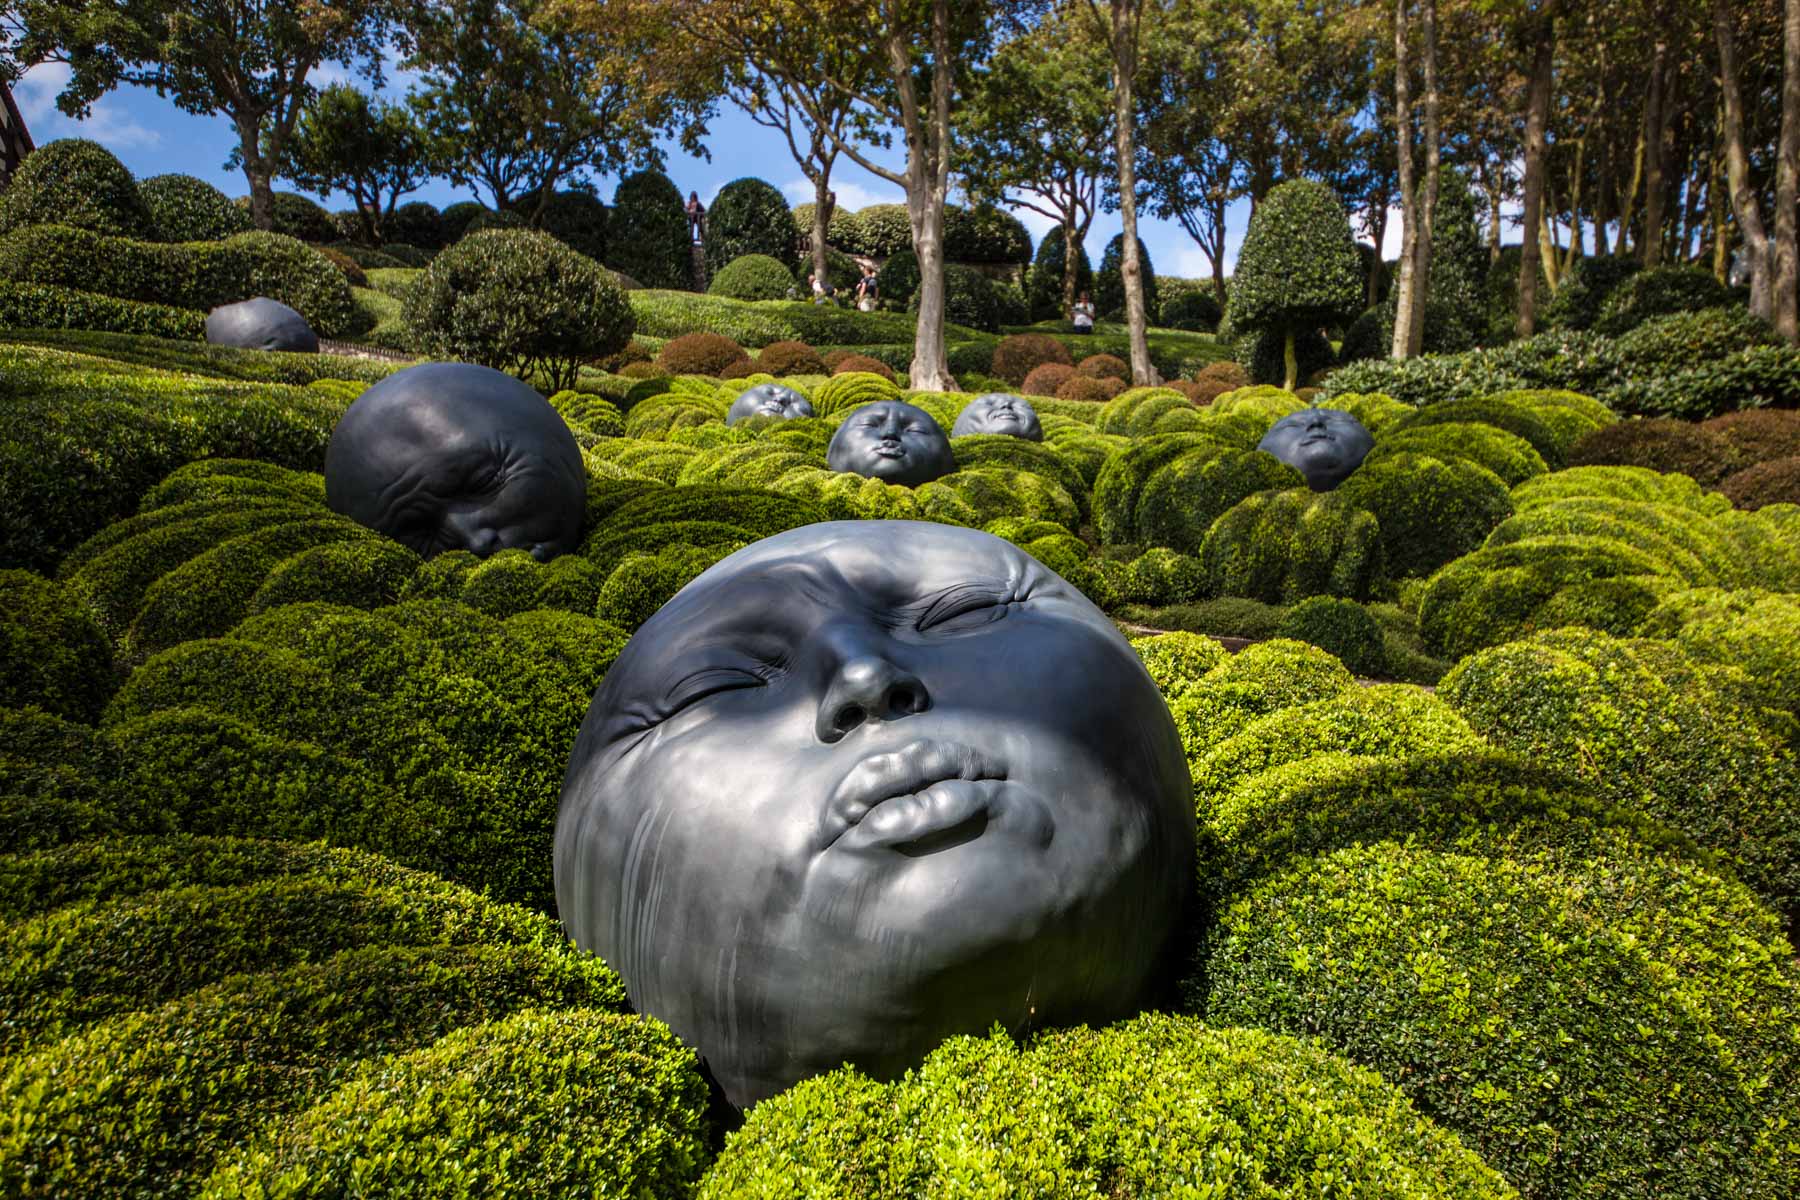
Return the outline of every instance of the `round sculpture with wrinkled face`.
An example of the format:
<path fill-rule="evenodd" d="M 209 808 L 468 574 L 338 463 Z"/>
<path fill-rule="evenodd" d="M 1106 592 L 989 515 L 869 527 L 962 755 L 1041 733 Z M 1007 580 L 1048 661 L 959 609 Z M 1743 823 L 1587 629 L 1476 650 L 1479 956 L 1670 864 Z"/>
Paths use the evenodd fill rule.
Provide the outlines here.
<path fill-rule="evenodd" d="M 1331 491 L 1360 466 L 1373 447 L 1373 439 L 1362 423 L 1349 413 L 1330 408 L 1309 408 L 1279 419 L 1261 440 L 1257 447 L 1300 471 L 1312 491 Z"/>
<path fill-rule="evenodd" d="M 775 383 L 765 383 L 751 387 L 739 395 L 730 406 L 726 418 L 728 426 L 750 417 L 757 416 L 787 419 L 810 417 L 815 413 L 809 400 L 794 389 Z"/>
<path fill-rule="evenodd" d="M 484 558 L 502 549 L 524 548 L 543 561 L 577 548 L 585 510 L 586 474 L 579 447 L 557 412 L 531 387 L 497 370 L 470 364 L 435 362 L 398 371 L 362 393 L 335 428 L 327 448 L 325 468 L 326 501 L 331 508 L 428 556 L 461 548 Z"/>
<path fill-rule="evenodd" d="M 976 397 L 960 413 L 951 432 L 953 436 L 980 434 L 999 434 L 1035 441 L 1043 441 L 1043 433 L 1039 419 L 1032 405 L 1022 397 L 1005 393 L 988 393 Z"/>
<path fill-rule="evenodd" d="M 941 427 L 928 413 L 913 405 L 898 400 L 877 402 L 853 410 L 840 425 L 828 447 L 827 462 L 830 469 L 879 479 L 891 484 L 914 486 L 935 480 L 956 469 L 949 442 Z"/>
<path fill-rule="evenodd" d="M 210 344 L 245 349 L 315 353 L 319 352 L 319 339 L 303 316 L 290 306 L 266 297 L 257 297 L 245 301 L 214 307 L 205 320 L 205 339 Z"/>
<path fill-rule="evenodd" d="M 1112 1019 L 1137 1011 L 1155 982 L 1189 887 L 1196 841 L 1190 782 L 1178 735 L 1162 698 L 1118 629 L 1071 585 L 1010 543 L 971 529 L 919 522 L 861 521 L 803 526 L 739 550 L 695 579 L 638 630 L 593 698 L 565 775 L 555 841 L 555 894 L 570 936 L 620 971 L 635 1007 L 666 1022 L 701 1053 L 731 1101 L 742 1107 L 845 1062 L 892 1077 L 952 1034 Z"/>

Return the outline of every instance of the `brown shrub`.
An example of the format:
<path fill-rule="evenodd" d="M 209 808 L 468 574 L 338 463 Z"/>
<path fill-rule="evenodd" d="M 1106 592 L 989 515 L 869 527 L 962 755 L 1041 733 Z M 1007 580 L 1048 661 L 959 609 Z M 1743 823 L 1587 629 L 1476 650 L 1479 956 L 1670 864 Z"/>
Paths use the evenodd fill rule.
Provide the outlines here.
<path fill-rule="evenodd" d="M 822 361 L 827 373 L 835 372 L 837 365 L 847 359 L 854 356 L 854 351 L 839 349 L 822 354 Z"/>
<path fill-rule="evenodd" d="M 1182 394 L 1197 405 L 1210 404 L 1219 393 L 1210 390 L 1214 385 L 1189 381 L 1177 380 L 1169 382 L 1166 386 Z"/>
<path fill-rule="evenodd" d="M 1020 387 L 1022 392 L 1029 395 L 1055 396 L 1063 383 L 1077 373 L 1072 365 L 1056 363 L 1047 363 L 1033 369 L 1024 379 Z"/>
<path fill-rule="evenodd" d="M 1724 436 L 1704 426 L 1669 418 L 1642 419 L 1624 420 L 1584 435 L 1573 444 L 1568 455 L 1569 466 L 1596 465 L 1638 466 L 1662 472 L 1685 473 L 1707 488 L 1743 466 L 1738 452 Z"/>
<path fill-rule="evenodd" d="M 762 349 L 758 357 L 758 366 L 761 371 L 777 376 L 809 374 L 828 374 L 828 367 L 815 349 L 803 342 L 790 340 L 770 343 Z"/>
<path fill-rule="evenodd" d="M 1110 400 L 1126 389 L 1126 381 L 1108 378 L 1095 378 L 1074 374 L 1066 379 L 1056 394 L 1058 399 L 1101 402 Z"/>
<path fill-rule="evenodd" d="M 1763 462 L 1728 476 L 1719 484 L 1719 489 L 1737 508 L 1751 510 L 1778 503 L 1800 504 L 1800 455 Z"/>
<path fill-rule="evenodd" d="M 834 375 L 855 372 L 871 372 L 882 376 L 891 381 L 896 381 L 896 373 L 888 364 L 872 357 L 852 353 L 838 360 L 831 370 Z"/>
<path fill-rule="evenodd" d="M 315 246 L 314 249 L 332 263 L 352 286 L 365 288 L 369 287 L 369 281 L 363 268 L 343 252 L 326 246 Z"/>
<path fill-rule="evenodd" d="M 743 378 L 756 373 L 756 367 L 749 358 L 745 357 L 728 364 L 718 372 L 718 378 L 723 380 Z"/>
<path fill-rule="evenodd" d="M 1218 395 L 1236 389 L 1249 386 L 1251 381 L 1245 369 L 1235 361 L 1227 360 L 1220 360 L 1208 364 L 1197 371 L 1194 378 L 1196 382 L 1205 384 L 1218 383 L 1226 385 L 1213 394 Z"/>
<path fill-rule="evenodd" d="M 1720 435 L 1738 452 L 1742 462 L 1747 465 L 1800 456 L 1800 410 L 1751 409 L 1721 415 L 1701 423 L 1700 428 Z"/>
<path fill-rule="evenodd" d="M 610 373 L 622 374 L 627 366 L 637 363 L 649 363 L 653 361 L 654 356 L 650 349 L 634 338 L 620 351 L 596 360 L 595 366 Z"/>
<path fill-rule="evenodd" d="M 1049 363 L 1073 366 L 1073 359 L 1067 348 L 1058 340 L 1046 334 L 1031 333 L 1011 335 L 1002 339 L 994 348 L 991 374 L 1019 386 L 1033 369 Z"/>
<path fill-rule="evenodd" d="M 748 362 L 748 355 L 735 341 L 715 333 L 702 331 L 683 335 L 666 342 L 656 362 L 667 374 L 693 374 L 721 377 L 724 370 L 740 360 Z"/>
<path fill-rule="evenodd" d="M 1131 377 L 1129 365 L 1118 357 L 1108 354 L 1095 354 L 1082 359 L 1076 368 L 1077 373 L 1092 378 L 1113 378 L 1128 382 Z"/>
<path fill-rule="evenodd" d="M 638 379 L 644 379 L 664 377 L 667 373 L 651 361 L 629 362 L 619 369 L 617 374 L 627 378 Z"/>

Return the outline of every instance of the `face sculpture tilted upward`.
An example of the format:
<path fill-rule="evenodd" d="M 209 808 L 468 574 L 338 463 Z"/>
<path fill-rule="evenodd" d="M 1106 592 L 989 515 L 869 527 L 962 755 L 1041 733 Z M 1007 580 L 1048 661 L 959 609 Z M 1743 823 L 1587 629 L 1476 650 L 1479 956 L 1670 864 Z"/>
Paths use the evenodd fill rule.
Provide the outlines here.
<path fill-rule="evenodd" d="M 1043 441 L 1043 433 L 1039 419 L 1032 405 L 1022 397 L 1005 393 L 988 393 L 976 397 L 960 413 L 951 433 L 954 437 L 975 434 L 1002 434 L 1033 441 Z"/>
<path fill-rule="evenodd" d="M 891 1077 L 951 1034 L 1115 1018 L 1136 1011 L 1150 991 L 1191 882 L 1195 833 L 1190 781 L 1178 736 L 1162 698 L 1116 627 L 1073 587 L 1011 544 L 967 528 L 896 520 L 804 526 L 744 548 L 699 576 L 640 628 L 605 679 L 585 719 L 565 778 L 554 846 L 559 914 L 576 942 L 618 968 L 638 1009 L 662 1019 L 700 1051 L 731 1102 L 743 1107 L 846 1060 Z"/>
<path fill-rule="evenodd" d="M 334 430 L 325 457 L 326 502 L 333 509 L 426 555 L 465 548 L 484 558 L 502 549 L 524 548 L 543 561 L 576 548 L 585 511 L 586 474 L 578 445 L 557 412 L 534 389 L 499 371 L 469 364 L 435 363 L 402 370 L 371 387 L 354 402 Z"/>
<path fill-rule="evenodd" d="M 1360 466 L 1373 447 L 1373 439 L 1362 423 L 1349 413 L 1330 408 L 1309 408 L 1281 418 L 1261 440 L 1257 447 L 1300 471 L 1312 491 L 1331 491 Z"/>
<path fill-rule="evenodd" d="M 757 416 L 790 419 L 814 416 L 814 411 L 810 401 L 793 389 L 777 383 L 766 383 L 753 386 L 742 393 L 734 401 L 727 412 L 726 425 L 734 425 L 747 418 Z"/>
<path fill-rule="evenodd" d="M 941 427 L 929 414 L 911 404 L 896 400 L 873 403 L 854 410 L 843 419 L 827 450 L 827 463 L 830 469 L 880 479 L 891 484 L 914 486 L 935 480 L 956 470 L 949 442 Z"/>

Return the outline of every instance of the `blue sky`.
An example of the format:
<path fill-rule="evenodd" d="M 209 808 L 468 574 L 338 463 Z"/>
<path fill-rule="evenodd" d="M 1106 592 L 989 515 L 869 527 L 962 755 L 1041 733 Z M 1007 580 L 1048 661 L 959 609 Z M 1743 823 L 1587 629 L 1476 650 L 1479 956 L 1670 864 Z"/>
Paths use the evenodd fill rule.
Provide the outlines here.
<path fill-rule="evenodd" d="M 234 197 L 249 190 L 242 173 L 223 166 L 235 143 L 235 134 L 225 117 L 187 114 L 146 88 L 123 87 L 99 100 L 87 120 L 71 120 L 55 109 L 54 99 L 67 77 L 67 67 L 46 63 L 28 71 L 15 89 L 15 98 L 37 144 L 61 137 L 84 135 L 108 147 L 139 177 L 178 171 L 206 179 Z M 687 155 L 673 141 L 665 145 L 667 171 L 682 192 L 697 191 L 707 201 L 726 183 L 749 174 L 763 178 L 783 190 L 794 204 L 812 200 L 812 190 L 793 161 L 780 134 L 756 124 L 729 103 L 722 103 L 707 140 L 711 161 Z M 1203 278 L 1211 274 L 1204 256 L 1177 223 L 1142 218 L 1139 232 L 1159 274 Z M 869 204 L 904 200 L 899 188 L 841 157 L 833 177 L 840 204 L 855 209 Z M 1120 231 L 1118 214 L 1098 214 L 1085 244 L 1096 262 L 1107 241 Z M 444 180 L 435 180 L 412 196 L 442 206 L 472 195 Z M 1239 202 L 1228 214 L 1227 263 L 1234 261 L 1248 217 L 1248 202 Z M 1052 223 L 1030 210 L 1016 210 L 1036 241 Z M 407 87 L 407 74 L 390 69 L 385 94 L 397 96 Z M 329 68 L 312 76 L 320 85 L 348 77 L 338 69 Z M 610 199 L 616 178 L 595 179 L 602 198 Z M 1398 221 L 1390 222 L 1388 257 L 1397 253 Z M 876 158 L 899 169 L 903 155 L 889 152 Z M 330 208 L 349 207 L 348 199 L 338 195 L 326 201 Z"/>

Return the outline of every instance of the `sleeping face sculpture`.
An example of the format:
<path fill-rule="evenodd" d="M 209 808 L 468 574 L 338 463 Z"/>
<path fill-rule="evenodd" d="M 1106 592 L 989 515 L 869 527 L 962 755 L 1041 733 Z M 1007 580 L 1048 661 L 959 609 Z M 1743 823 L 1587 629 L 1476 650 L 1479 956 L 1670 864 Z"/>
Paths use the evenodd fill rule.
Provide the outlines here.
<path fill-rule="evenodd" d="M 881 1077 L 898 1074 L 951 1034 L 1111 1019 L 1136 1011 L 1153 985 L 1188 889 L 1196 841 L 1190 782 L 1177 733 L 1162 698 L 1117 628 L 1072 586 L 1010 543 L 971 529 L 897 520 L 803 526 L 744 548 L 701 574 L 638 630 L 594 696 L 565 775 L 555 839 L 555 888 L 560 915 L 574 940 L 618 969 L 637 1008 L 664 1021 L 700 1051 L 731 1102 L 743 1107 L 848 1060 Z"/>
<path fill-rule="evenodd" d="M 426 555 L 464 548 L 483 558 L 502 549 L 524 548 L 543 561 L 576 548 L 585 508 L 586 475 L 579 447 L 557 412 L 531 387 L 497 370 L 469 364 L 435 363 L 405 369 L 372 386 L 354 401 L 334 430 L 325 457 L 326 502 L 333 509 Z"/>
<path fill-rule="evenodd" d="M 726 418 L 728 426 L 750 417 L 757 416 L 790 419 L 814 416 L 814 411 L 810 401 L 794 389 L 775 383 L 765 383 L 751 387 L 739 395 L 730 406 Z"/>
<path fill-rule="evenodd" d="M 977 434 L 1001 434 L 1033 441 L 1043 441 L 1043 433 L 1039 419 L 1032 405 L 1022 397 L 1005 393 L 988 393 L 976 397 L 959 414 L 952 431 L 953 436 Z"/>
<path fill-rule="evenodd" d="M 830 469 L 880 479 L 891 484 L 918 486 L 956 470 L 949 442 L 941 427 L 928 413 L 910 404 L 898 400 L 878 402 L 854 410 L 843 420 L 828 446 L 827 463 Z"/>
<path fill-rule="evenodd" d="M 1350 413 L 1328 408 L 1309 408 L 1279 419 L 1261 440 L 1257 447 L 1300 471 L 1313 491 L 1331 491 L 1359 467 L 1373 447 L 1373 439 L 1364 426 Z"/>
<path fill-rule="evenodd" d="M 246 349 L 311 353 L 319 352 L 319 339 L 302 314 L 288 305 L 266 297 L 255 298 L 216 307 L 209 312 L 205 322 L 205 340 L 210 344 Z"/>

